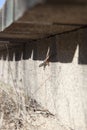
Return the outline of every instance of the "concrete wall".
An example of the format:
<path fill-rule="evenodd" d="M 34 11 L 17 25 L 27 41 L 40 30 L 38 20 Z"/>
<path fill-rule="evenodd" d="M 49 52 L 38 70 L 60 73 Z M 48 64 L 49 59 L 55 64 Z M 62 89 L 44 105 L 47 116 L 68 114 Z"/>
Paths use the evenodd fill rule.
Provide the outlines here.
<path fill-rule="evenodd" d="M 0 45 L 1 50 L 0 51 L 0 84 L 2 87 L 3 83 L 7 86 L 24 87 L 28 95 L 35 99 L 43 106 L 55 115 L 57 119 L 58 119 L 64 124 L 69 126 L 75 130 L 87 130 L 87 39 L 86 35 L 87 33 L 87 29 L 80 29 L 80 30 L 68 33 L 63 34 L 45 39 L 30 42 L 15 44 L 15 42 L 12 42 L 12 45 L 8 45 L 8 50 L 5 44 Z M 39 66 L 43 61 L 45 59 L 48 48 L 50 48 L 50 53 L 54 55 L 50 58 L 50 62 L 48 67 L 47 65 L 46 68 L 40 67 Z"/>

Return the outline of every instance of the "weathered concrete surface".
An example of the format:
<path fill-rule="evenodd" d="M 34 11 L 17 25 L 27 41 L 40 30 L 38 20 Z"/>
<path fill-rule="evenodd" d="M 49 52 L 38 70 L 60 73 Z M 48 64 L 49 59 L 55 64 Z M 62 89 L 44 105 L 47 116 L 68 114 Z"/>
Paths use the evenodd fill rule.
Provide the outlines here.
<path fill-rule="evenodd" d="M 69 126 L 75 130 L 87 130 L 87 76 L 87 38 L 86 36 L 87 32 L 87 28 L 86 28 L 75 31 L 71 32 L 70 32 L 45 39 L 33 41 L 32 42 L 22 43 L 20 47 L 20 45 L 15 45 L 15 43 L 12 43 L 13 47 L 11 45 L 3 43 L 2 46 L 4 45 L 0 52 L 1 59 L 0 62 L 0 82 L 11 86 L 20 87 L 24 87 L 26 91 L 26 95 L 27 94 L 37 100 L 39 104 L 40 104 L 50 111 L 50 112 L 54 114 L 56 118 L 60 120 L 61 123 L 65 126 Z M 50 61 L 49 66 L 46 66 L 45 71 L 43 67 L 39 67 L 39 66 L 43 61 L 46 57 L 47 51 L 49 47 L 50 49 L 50 54 L 54 54 L 50 57 Z"/>
<path fill-rule="evenodd" d="M 51 35 L 54 35 L 64 33 L 71 31 L 77 30 L 81 28 L 81 26 L 77 26 L 65 25 L 67 26 L 63 25 L 59 25 L 43 24 L 38 24 L 40 23 L 36 24 L 31 22 L 32 23 L 25 23 L 17 22 L 19 23 L 15 23 L 13 24 L 9 27 L 3 32 L 0 33 L 0 39 L 5 40 L 3 41 L 8 40 L 12 41 L 10 40 L 14 40 L 16 39 L 18 41 L 26 41 L 40 39 L 48 37 Z"/>
<path fill-rule="evenodd" d="M 69 24 L 80 25 L 78 24 L 83 25 L 87 25 L 87 16 L 86 18 L 87 10 L 87 4 L 81 5 L 83 4 L 74 5 L 76 4 L 72 5 L 74 4 L 67 5 L 69 4 L 46 4 L 48 5 L 43 5 L 37 6 L 33 8 L 32 9 L 27 11 L 24 16 L 20 19 L 18 20 L 24 22 L 44 23 L 59 24 L 67 24 L 71 25 Z"/>
<path fill-rule="evenodd" d="M 7 89 L 14 86 L 15 87 L 24 88 L 26 94 L 37 100 L 38 103 L 53 114 L 55 115 L 55 119 L 59 121 L 63 126 L 67 126 L 75 130 L 87 130 L 87 89 L 87 35 L 86 37 L 87 31 L 87 16 L 86 18 L 87 12 L 87 5 L 83 5 L 79 4 L 78 6 L 73 4 L 74 5 L 50 5 L 46 4 L 48 5 L 38 6 L 34 9 L 29 10 L 23 17 L 13 24 L 2 33 L 0 33 L 0 87 L 6 87 Z M 47 119 L 46 121 L 48 125 L 40 129 L 57 129 L 61 126 L 56 123 L 56 121 Z M 38 67 L 43 62 L 46 57 L 48 49 L 50 49 L 49 56 L 50 54 L 49 62 L 49 66 L 43 67 Z M 80 1 L 83 3 L 85 2 Z"/>
<path fill-rule="evenodd" d="M 25 11 L 29 8 L 30 8 L 38 4 L 40 4 L 44 1 L 42 0 L 6 0 L 4 5 L 3 6 L 0 10 L 0 31 L 2 31 L 16 20 L 22 16 Z"/>
<path fill-rule="evenodd" d="M 87 4 L 83 5 L 79 4 L 80 5 L 76 5 L 70 4 L 72 5 L 66 4 L 58 4 L 54 5 L 50 4 L 45 4 L 47 5 L 42 5 L 36 6 L 36 7 L 32 9 L 27 11 L 24 15 L 24 16 L 14 23 L 9 27 L 2 32 L 0 34 L 0 39 L 7 40 L 14 40 L 14 39 L 22 41 L 23 40 L 34 40 L 48 37 L 52 35 L 64 33 L 70 31 L 76 30 L 80 28 L 85 28 L 83 27 L 87 26 L 87 16 L 86 18 L 87 12 Z"/>
<path fill-rule="evenodd" d="M 5 4 L 4 5 L 0 11 L 0 31 L 2 31 L 7 27 L 10 25 L 16 20 L 22 16 L 27 9 L 32 7 L 38 4 L 44 3 L 44 1 L 46 1 L 45 8 L 44 5 L 39 8 L 34 10 L 33 12 L 29 9 L 28 13 L 30 12 L 31 17 L 29 16 L 31 20 L 30 21 L 32 20 L 32 15 L 33 17 L 34 13 L 36 14 L 35 19 L 36 17 L 39 21 L 37 22 L 40 22 L 41 19 L 41 22 L 44 22 L 43 18 L 44 18 L 44 14 L 45 16 L 45 20 L 46 20 L 45 22 L 49 22 L 50 18 L 50 14 L 53 19 L 55 24 L 58 20 L 58 23 L 68 24 L 72 23 L 70 24 L 79 24 L 80 21 L 80 24 L 87 24 L 87 20 L 86 16 L 87 12 L 87 1 L 85 0 L 60 0 L 62 1 L 58 0 L 50 0 L 52 1 L 46 0 L 6 0 Z M 68 20 L 69 16 L 71 19 Z M 49 5 L 49 4 L 51 4 L 50 8 Z M 38 21 L 36 19 L 34 20 Z M 54 7 L 52 6 L 55 5 Z M 40 9 L 39 11 L 37 10 Z M 60 12 L 61 9 L 61 14 Z M 78 8 L 77 6 L 78 4 Z M 55 16 L 55 20 L 54 18 Z M 76 21 L 75 19 L 76 17 Z"/>

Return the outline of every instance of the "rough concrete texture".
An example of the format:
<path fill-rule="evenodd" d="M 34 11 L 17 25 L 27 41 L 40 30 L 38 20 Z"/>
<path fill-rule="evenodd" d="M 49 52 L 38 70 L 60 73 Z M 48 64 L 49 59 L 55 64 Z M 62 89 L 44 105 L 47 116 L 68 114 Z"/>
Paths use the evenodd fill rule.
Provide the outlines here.
<path fill-rule="evenodd" d="M 18 40 L 22 41 L 29 40 L 34 40 L 49 37 L 54 35 L 57 34 L 65 33 L 66 32 L 78 30 L 80 28 L 85 28 L 83 27 L 87 26 L 87 16 L 86 18 L 87 10 L 87 4 L 83 5 L 84 4 L 73 5 L 75 4 L 68 5 L 70 4 L 58 4 L 54 5 L 50 4 L 47 4 L 43 5 L 39 5 L 32 9 L 31 10 L 29 9 L 20 19 L 13 23 L 10 27 L 6 28 L 3 32 L 0 33 L 0 39 L 5 40 Z"/>
<path fill-rule="evenodd" d="M 60 24 L 65 25 L 87 25 L 87 16 L 86 18 L 87 10 L 87 4 L 61 4 L 47 4 L 43 5 L 40 5 L 35 7 L 30 10 L 27 11 L 22 18 L 19 19 L 18 22 L 30 23 L 31 21 L 31 23 L 46 24 L 50 24 L 57 25 L 55 24 L 59 25 L 57 24 L 62 25 Z"/>
<path fill-rule="evenodd" d="M 4 47 L 0 53 L 1 58 L 0 63 L 0 85 L 1 87 L 4 82 L 7 86 L 24 87 L 25 89 L 27 94 L 37 100 L 38 103 L 46 109 L 47 109 L 53 114 L 54 114 L 57 119 L 65 126 L 70 126 L 72 129 L 77 130 L 87 130 L 87 76 L 87 40 L 86 33 L 87 35 L 87 30 L 85 27 L 84 29 L 80 29 L 76 31 L 66 33 L 45 39 L 24 43 L 20 45 L 15 45 L 15 43 L 11 43 L 15 46 L 13 47 L 8 44 L 4 44 Z M 50 54 L 49 63 L 49 67 L 48 64 L 45 68 L 43 67 L 44 66 L 40 67 L 38 66 L 43 62 L 46 57 L 47 52 L 49 47 L 50 49 L 49 56 Z M 54 124 L 52 128 L 53 129 L 57 130 L 55 123 Z M 49 127 L 46 128 L 49 129 Z"/>

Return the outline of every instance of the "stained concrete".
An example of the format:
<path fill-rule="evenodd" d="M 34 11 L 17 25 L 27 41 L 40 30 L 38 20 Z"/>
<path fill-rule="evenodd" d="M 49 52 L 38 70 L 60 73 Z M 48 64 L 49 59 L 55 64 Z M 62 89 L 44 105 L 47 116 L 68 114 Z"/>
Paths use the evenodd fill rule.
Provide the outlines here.
<path fill-rule="evenodd" d="M 0 33 L 0 87 L 4 87 L 9 88 L 14 86 L 15 87 L 24 88 L 26 94 L 35 99 L 42 106 L 46 109 L 50 111 L 55 117 L 58 120 L 65 126 L 67 126 L 75 130 L 87 130 L 87 89 L 87 30 L 87 16 L 86 18 L 87 10 L 87 5 L 82 4 L 76 5 L 51 5 L 53 4 L 38 6 L 33 9 L 27 11 L 24 16 L 9 27 L 4 32 Z M 49 64 L 45 66 L 39 67 L 39 65 L 43 63 L 46 58 L 46 56 L 49 49 Z M 56 125 L 54 122 L 51 128 L 56 129 Z M 50 128 L 46 126 L 48 129 Z"/>
<path fill-rule="evenodd" d="M 0 34 L 0 39 L 5 40 L 15 40 L 15 39 L 19 41 L 26 41 L 39 39 L 49 37 L 54 35 L 68 32 L 77 30 L 81 28 L 87 27 L 87 16 L 86 18 L 87 12 L 87 4 L 80 4 L 76 5 L 70 4 L 72 5 L 66 4 L 45 4 L 43 5 L 39 5 L 34 8 L 27 10 L 27 12 L 18 20 L 14 22 L 11 26 L 7 28 L 2 32 Z"/>
<path fill-rule="evenodd" d="M 87 35 L 87 30 L 86 28 L 75 31 L 66 33 L 52 37 L 42 39 L 25 43 L 21 43 L 21 46 L 14 43 L 6 43 L 2 44 L 2 48 L 0 52 L 0 58 L 1 56 L 0 65 L 0 80 L 1 84 L 6 84 L 6 86 L 10 86 L 21 87 L 25 88 L 25 93 L 37 100 L 38 103 L 46 109 L 47 109 L 52 113 L 53 113 L 58 120 L 60 120 L 61 123 L 66 126 L 70 126 L 72 129 L 76 130 L 80 129 L 81 130 L 87 130 L 87 95 L 86 97 L 87 89 L 87 40 L 86 33 Z M 50 49 L 50 55 L 54 54 L 50 57 L 49 66 L 47 65 L 44 70 L 44 67 L 39 67 L 39 65 L 43 62 L 46 57 L 47 52 L 49 47 Z"/>

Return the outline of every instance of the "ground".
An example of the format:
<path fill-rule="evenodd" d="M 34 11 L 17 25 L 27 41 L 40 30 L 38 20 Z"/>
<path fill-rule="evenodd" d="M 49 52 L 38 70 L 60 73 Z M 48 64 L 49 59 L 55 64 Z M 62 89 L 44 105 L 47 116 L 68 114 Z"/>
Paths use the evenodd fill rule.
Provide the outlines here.
<path fill-rule="evenodd" d="M 56 115 L 54 115 L 47 110 L 40 106 L 36 101 L 36 100 L 29 98 L 24 97 L 24 95 L 23 91 L 18 92 L 17 90 L 16 93 L 11 90 L 9 93 L 9 91 L 5 91 L 0 88 L 0 129 L 3 130 L 35 130 L 35 129 L 42 130 L 60 130 L 70 130 L 70 128 L 69 127 L 62 124 L 56 117 Z"/>

